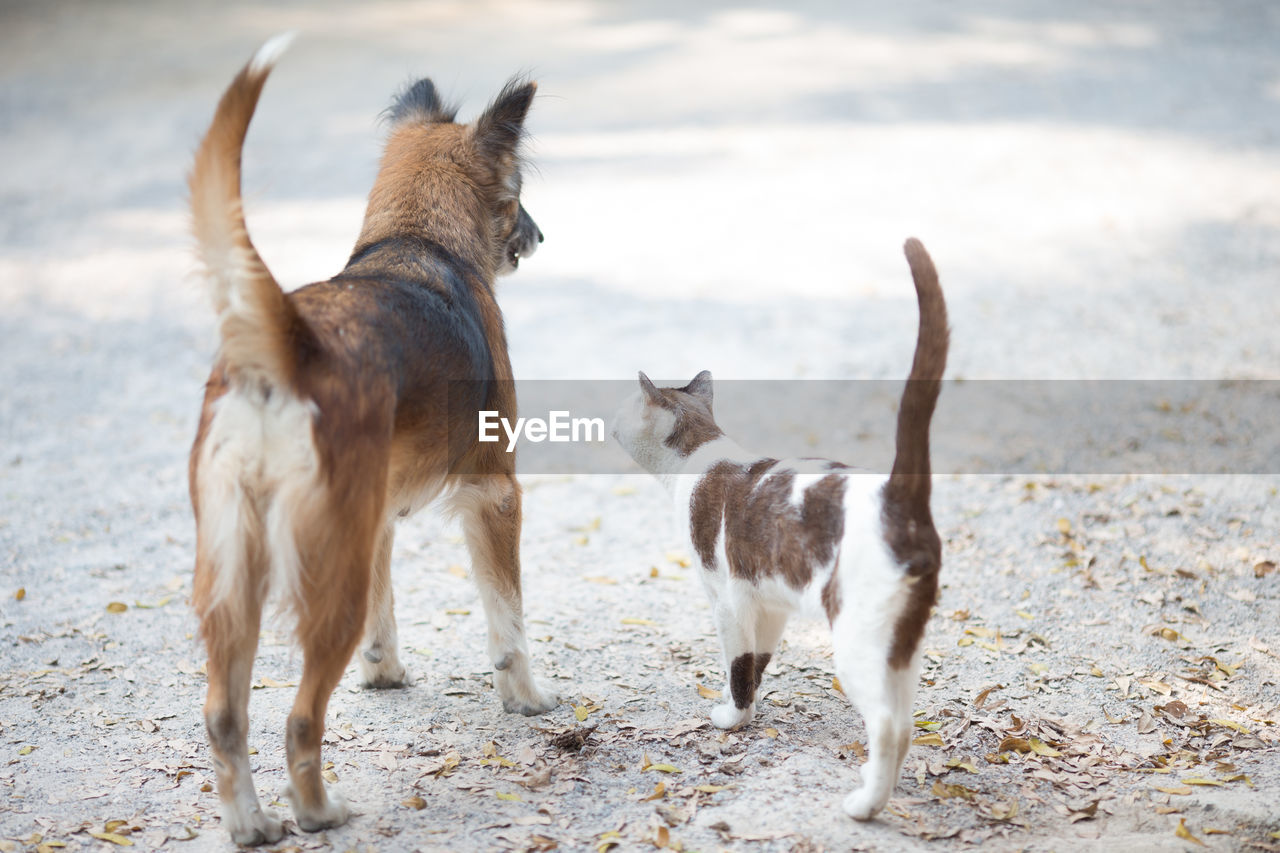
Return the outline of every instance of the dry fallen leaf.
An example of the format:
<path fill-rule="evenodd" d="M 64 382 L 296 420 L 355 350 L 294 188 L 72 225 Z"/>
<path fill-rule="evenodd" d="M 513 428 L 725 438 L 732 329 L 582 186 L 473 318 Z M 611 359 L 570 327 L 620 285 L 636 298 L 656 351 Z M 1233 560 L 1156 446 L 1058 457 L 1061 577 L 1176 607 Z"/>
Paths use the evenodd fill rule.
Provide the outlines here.
<path fill-rule="evenodd" d="M 1180 818 L 1179 823 L 1175 830 L 1175 835 L 1180 838 L 1190 841 L 1201 846 L 1206 846 L 1201 840 L 1195 837 L 1185 825 L 1185 818 Z"/>
<path fill-rule="evenodd" d="M 1028 740 L 1022 738 L 1011 736 L 1005 736 L 997 747 L 997 752 L 1001 753 L 1012 751 L 1022 753 L 1032 752 L 1032 748 Z"/>
<path fill-rule="evenodd" d="M 962 785 L 956 784 L 947 784 L 937 780 L 934 784 L 931 790 L 937 797 L 945 799 L 950 798 L 960 798 L 966 800 L 972 800 L 977 792 Z"/>
<path fill-rule="evenodd" d="M 523 802 L 522 798 L 517 794 L 502 792 L 496 792 L 496 797 L 501 800 L 508 801 Z"/>
<path fill-rule="evenodd" d="M 1154 789 L 1163 793 L 1175 796 L 1186 796 L 1192 794 L 1192 788 L 1184 786 L 1179 787 L 1159 786 L 1154 786 Z"/>
<path fill-rule="evenodd" d="M 1141 716 L 1137 724 L 1137 732 L 1140 734 L 1146 734 L 1156 730 L 1157 727 L 1154 718 L 1150 712 L 1145 707 L 1142 711 Z"/>
<path fill-rule="evenodd" d="M 651 770 L 659 772 L 672 774 L 684 772 L 671 764 L 661 763 L 654 764 L 650 760 L 647 753 L 643 753 L 641 771 L 649 771 Z"/>
<path fill-rule="evenodd" d="M 1038 755 L 1049 757 L 1058 757 L 1062 754 L 1055 749 L 1049 746 L 1039 739 L 1031 738 L 1028 742 L 1031 750 Z"/>
<path fill-rule="evenodd" d="M 1262 578 L 1276 570 L 1276 563 L 1269 560 L 1257 562 L 1253 567 L 1253 571 L 1256 578 Z"/>
<path fill-rule="evenodd" d="M 1200 777 L 1190 777 L 1182 780 L 1184 785 L 1224 787 L 1224 783 L 1219 781 Z"/>
<path fill-rule="evenodd" d="M 696 688 L 699 695 L 704 699 L 715 700 L 721 698 L 722 694 L 721 691 L 711 688 L 699 683 Z"/>
<path fill-rule="evenodd" d="M 402 805 L 419 811 L 424 809 L 428 803 L 420 796 L 416 796 L 416 795 L 406 800 L 402 801 Z"/>
<path fill-rule="evenodd" d="M 551 739 L 550 743 L 560 749 L 575 752 L 581 750 L 599 725 L 594 725 L 587 727 L 579 727 L 557 735 Z"/>
<path fill-rule="evenodd" d="M 622 625 L 651 626 L 656 626 L 658 623 L 651 619 L 643 618 L 627 617 L 620 620 Z"/>
<path fill-rule="evenodd" d="M 25 588 L 19 588 L 14 595 L 15 600 L 20 601 L 24 600 L 26 593 Z"/>
<path fill-rule="evenodd" d="M 107 612 L 116 614 L 126 612 L 128 607 L 125 603 L 116 601 L 107 603 L 106 608 Z"/>
<path fill-rule="evenodd" d="M 641 802 L 646 802 L 661 799 L 666 796 L 666 788 L 664 782 L 658 782 L 655 786 L 654 790 L 652 794 L 642 799 Z"/>
<path fill-rule="evenodd" d="M 1074 823 L 1095 818 L 1100 800 L 1095 799 L 1088 805 L 1079 809 L 1071 809 L 1072 813 L 1069 818 L 1069 822 Z"/>
<path fill-rule="evenodd" d="M 1017 800 L 1013 799 L 1006 802 L 995 802 L 990 805 L 988 812 L 993 819 L 1000 821 L 1009 821 L 1017 816 L 1019 809 Z"/>
<path fill-rule="evenodd" d="M 914 745 L 929 746 L 936 746 L 940 747 L 944 745 L 941 735 L 935 732 L 926 734 L 915 738 L 911 741 Z"/>
<path fill-rule="evenodd" d="M 1234 730 L 1244 734 L 1249 734 L 1250 730 L 1246 727 L 1240 724 L 1230 720 L 1222 718 L 1210 718 L 1207 722 L 1220 726 Z"/>
<path fill-rule="evenodd" d="M 86 832 L 97 839 L 110 842 L 120 846 L 133 846 L 133 841 L 121 835 L 110 832 L 101 832 L 89 830 Z"/>

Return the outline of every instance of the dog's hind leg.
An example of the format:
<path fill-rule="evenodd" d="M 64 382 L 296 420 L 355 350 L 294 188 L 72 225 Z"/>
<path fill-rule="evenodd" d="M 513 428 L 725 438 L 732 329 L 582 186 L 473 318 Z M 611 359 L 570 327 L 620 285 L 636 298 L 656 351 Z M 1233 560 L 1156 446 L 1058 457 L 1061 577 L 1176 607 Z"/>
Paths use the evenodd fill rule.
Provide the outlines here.
<path fill-rule="evenodd" d="M 300 829 L 310 832 L 339 825 L 347 820 L 350 811 L 338 791 L 327 790 L 321 775 L 321 745 L 328 702 L 350 659 L 359 637 L 365 603 L 362 595 L 359 601 L 340 602 L 319 620 L 312 614 L 303 643 L 304 653 L 303 673 L 286 728 L 286 752 L 291 780 L 284 793 L 291 803 Z"/>
<path fill-rule="evenodd" d="M 207 649 L 208 690 L 204 711 L 207 732 L 216 771 L 224 824 L 236 844 L 247 845 L 276 842 L 284 835 L 280 820 L 270 811 L 262 808 L 256 794 L 250 768 L 247 740 L 250 683 L 258 639 L 262 604 L 253 597 L 253 583 L 247 585 L 202 614 L 202 629 Z M 197 575 L 210 571 L 208 566 L 198 566 Z"/>
<path fill-rule="evenodd" d="M 536 683 L 531 671 L 523 620 L 519 548 L 521 524 L 521 491 L 513 473 L 473 476 L 455 490 L 449 501 L 461 519 L 488 625 L 488 650 L 494 669 L 494 684 L 507 711 L 530 715 L 543 713 L 555 707 L 558 699 Z"/>
<path fill-rule="evenodd" d="M 329 698 L 341 678 L 360 639 L 368 605 L 370 571 L 381 536 L 383 519 L 379 500 L 381 481 L 370 478 L 377 488 L 360 488 L 354 482 L 335 492 L 343 497 L 308 519 L 298 514 L 294 530 L 300 549 L 301 580 L 294 609 L 299 615 L 297 638 L 303 652 L 303 672 L 286 728 L 286 752 L 291 782 L 284 792 L 290 801 L 300 829 L 310 832 L 340 825 L 350 817 L 346 802 L 336 790 L 328 790 L 322 778 L 321 746 Z M 329 520 L 342 518 L 344 523 L 334 527 Z"/>
<path fill-rule="evenodd" d="M 399 687 L 407 682 L 407 673 L 399 658 L 398 643 L 390 569 L 391 556 L 395 525 L 389 522 L 383 527 L 375 552 L 370 580 L 368 609 L 364 634 L 360 649 L 359 662 L 363 684 L 368 687 L 377 688 Z"/>

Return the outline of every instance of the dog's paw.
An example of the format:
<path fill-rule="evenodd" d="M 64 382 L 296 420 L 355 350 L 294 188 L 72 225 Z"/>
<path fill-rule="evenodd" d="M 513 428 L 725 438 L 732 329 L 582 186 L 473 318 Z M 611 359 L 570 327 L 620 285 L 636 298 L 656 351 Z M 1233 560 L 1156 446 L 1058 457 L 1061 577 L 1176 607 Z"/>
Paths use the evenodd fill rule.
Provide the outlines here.
<path fill-rule="evenodd" d="M 371 689 L 385 689 L 412 685 L 412 678 L 400 661 L 394 649 L 386 649 L 375 645 L 362 650 L 359 657 L 361 677 L 360 686 Z"/>
<path fill-rule="evenodd" d="M 886 799 L 881 798 L 878 791 L 873 790 L 868 787 L 864 787 L 856 790 L 846 797 L 842 805 L 843 810 L 851 817 L 860 821 L 867 821 L 872 819 L 886 806 Z"/>
<path fill-rule="evenodd" d="M 243 846 L 254 846 L 264 844 L 274 844 L 284 836 L 282 821 L 271 811 L 258 808 L 249 814 L 233 816 L 224 813 L 223 820 L 234 843 Z"/>
<path fill-rule="evenodd" d="M 732 703 L 724 703 L 714 707 L 710 715 L 712 723 L 718 728 L 725 730 L 733 730 L 741 727 L 751 721 L 754 715 L 754 704 L 744 709 L 739 709 Z"/>
<path fill-rule="evenodd" d="M 494 673 L 494 684 L 502 700 L 504 710 L 510 713 L 517 713 L 527 716 L 533 716 L 545 713 L 555 708 L 559 703 L 559 699 L 555 692 L 544 687 L 527 674 L 522 678 L 516 679 L 510 671 L 498 671 Z"/>
<path fill-rule="evenodd" d="M 291 783 L 284 788 L 282 796 L 290 801 L 293 808 L 295 818 L 302 831 L 314 832 L 344 824 L 350 818 L 350 810 L 344 797 L 338 789 L 327 785 L 323 786 L 323 802 L 310 806 L 302 803 Z"/>

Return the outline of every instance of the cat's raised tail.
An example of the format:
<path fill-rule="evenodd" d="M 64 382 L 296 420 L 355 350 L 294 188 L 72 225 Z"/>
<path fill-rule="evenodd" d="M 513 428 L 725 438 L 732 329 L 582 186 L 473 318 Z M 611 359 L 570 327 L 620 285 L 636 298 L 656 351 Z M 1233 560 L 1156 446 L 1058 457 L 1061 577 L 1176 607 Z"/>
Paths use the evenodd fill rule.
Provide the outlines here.
<path fill-rule="evenodd" d="M 931 421 L 939 394 L 949 346 L 949 332 L 946 305 L 933 262 L 920 240 L 909 238 L 904 246 L 917 294 L 919 309 L 918 335 L 913 363 L 903 394 L 898 416 L 895 459 L 884 493 L 885 509 L 897 528 L 895 550 L 913 575 L 937 571 L 939 550 L 930 512 L 931 476 L 929 436 Z"/>

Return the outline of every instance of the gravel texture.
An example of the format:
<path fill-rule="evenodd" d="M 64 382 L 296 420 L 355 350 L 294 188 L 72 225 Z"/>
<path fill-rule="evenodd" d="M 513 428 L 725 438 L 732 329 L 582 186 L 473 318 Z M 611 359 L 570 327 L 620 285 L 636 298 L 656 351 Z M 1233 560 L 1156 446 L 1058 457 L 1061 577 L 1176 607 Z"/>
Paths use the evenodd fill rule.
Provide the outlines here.
<path fill-rule="evenodd" d="M 661 377 L 899 379 L 909 366 L 916 318 L 901 242 L 914 233 L 931 249 L 952 308 L 951 378 L 1273 378 L 1280 374 L 1280 10 L 1267 2 L 1008 4 L 716 4 L 567 2 L 156 3 L 6 3 L 0 6 L 0 728 L 0 848 L 226 850 L 201 719 L 203 657 L 188 606 L 194 533 L 186 495 L 186 457 L 213 344 L 211 309 L 195 281 L 182 197 L 187 160 L 224 84 L 264 38 L 287 28 L 301 33 L 268 85 L 245 152 L 248 225 L 268 264 L 289 287 L 334 273 L 350 251 L 377 160 L 378 112 L 411 76 L 429 74 L 473 116 L 513 71 L 539 79 L 525 201 L 548 241 L 500 291 L 520 378 Z M 403 656 L 416 678 L 405 690 L 360 691 L 353 666 L 332 699 L 325 757 L 358 814 L 340 830 L 287 836 L 279 848 L 414 849 L 955 850 L 1280 849 L 1280 475 L 939 476 L 933 505 L 945 543 L 943 594 L 928 629 L 918 733 L 894 801 L 878 821 L 855 825 L 837 807 L 857 778 L 864 728 L 832 683 L 827 633 L 819 620 L 796 620 L 768 672 L 757 722 L 732 736 L 709 728 L 707 691 L 723 687 L 710 615 L 657 483 L 638 475 L 527 478 L 522 559 L 535 667 L 565 701 L 540 719 L 502 714 L 483 652 L 483 620 L 457 527 L 428 511 L 401 525 L 393 563 Z M 300 665 L 283 624 L 265 629 L 251 710 L 256 782 L 268 800 L 285 784 L 282 727 Z"/>

